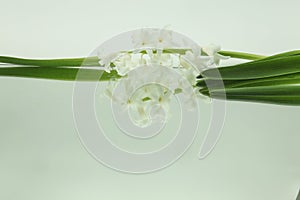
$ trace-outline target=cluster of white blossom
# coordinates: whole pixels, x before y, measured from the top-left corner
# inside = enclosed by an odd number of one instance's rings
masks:
[[[206,69],[214,67],[219,64],[220,60],[227,58],[217,53],[221,47],[214,45],[210,45],[202,48],[198,46],[187,49],[184,54],[175,51],[163,51],[166,49],[171,49],[173,45],[172,35],[172,31],[164,29],[143,29],[132,34],[132,42],[135,49],[125,52],[118,52],[107,55],[99,55],[99,63],[107,73],[115,69],[122,78],[116,80],[112,80],[108,85],[105,92],[107,96],[130,112],[131,119],[137,126],[144,127],[150,125],[154,117],[160,119],[167,114],[172,95],[180,93],[186,96],[186,102],[192,110],[196,105],[196,99],[201,96],[195,87],[197,74]],[[142,66],[148,66],[149,70],[153,66],[159,66],[173,70],[175,70],[183,79],[174,81],[172,78],[168,78],[167,73],[163,70],[156,70],[155,74],[150,71],[145,70],[135,74],[135,70]],[[192,93],[188,92],[188,87],[195,88]],[[114,93],[117,86],[123,88]],[[151,83],[147,83],[148,78],[152,76]]]

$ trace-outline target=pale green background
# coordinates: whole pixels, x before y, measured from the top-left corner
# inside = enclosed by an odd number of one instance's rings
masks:
[[[82,147],[76,133],[72,115],[72,83],[9,78],[0,78],[0,199],[13,200],[78,200],[114,199],[135,200],[165,199],[246,200],[294,200],[300,185],[300,125],[299,120],[300,108],[257,104],[232,102],[227,104],[227,116],[222,137],[215,149],[207,159],[200,161],[197,156],[204,132],[200,133],[192,147],[180,160],[170,167],[157,173],[142,175],[128,175],[111,170],[98,163]],[[237,50],[267,54],[300,48],[299,26],[300,12],[300,0],[276,1],[251,0],[247,1],[230,0],[224,1],[175,0],[171,1],[153,0],[149,1],[133,0],[126,1],[108,0],[65,1],[57,0],[48,1],[34,0],[0,0],[0,54],[38,58],[86,56],[97,46],[110,37],[125,31],[143,27],[162,27],[170,24],[173,29],[187,35],[201,44],[213,42],[221,45],[225,50]]]

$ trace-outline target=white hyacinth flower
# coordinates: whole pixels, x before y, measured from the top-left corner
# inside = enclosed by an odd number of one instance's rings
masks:
[[[137,87],[141,84],[140,80],[126,78],[126,80],[120,82],[121,90],[117,93],[113,95],[113,99],[117,99],[117,103],[122,106],[124,111],[128,111],[133,122],[135,124],[140,127],[145,127],[150,125],[154,121],[152,120],[158,121],[162,121],[164,115],[166,117],[169,110],[169,106],[171,98],[172,92],[164,87],[155,83],[151,84],[143,85],[141,87]],[[132,78],[132,74],[129,76]]]
[[[133,95],[134,89],[134,81],[136,80],[131,80],[127,78],[122,80],[121,80],[119,84],[121,88],[117,93],[116,91],[113,95],[113,98],[117,100],[115,101],[120,104],[123,108],[123,110],[127,110],[131,105],[135,103],[135,102],[132,95]]]
[[[118,58],[119,54],[120,53],[116,53],[104,54],[100,52],[98,53],[99,63],[103,68],[104,66],[104,70],[109,73],[112,69],[111,67],[111,63],[115,61]]]
[[[159,30],[159,31],[158,35],[156,39],[156,43],[158,48],[164,48],[171,47],[172,43],[172,31],[166,29],[163,29]]]
[[[147,97],[147,93],[145,93],[137,87],[142,83],[139,79],[133,77],[135,73],[131,73],[130,77],[127,77],[120,80],[119,85],[122,88],[117,88],[115,92],[112,96],[112,99],[115,99],[115,103],[119,104],[122,108],[123,111],[128,111],[133,122],[135,124],[140,127],[144,127],[150,125],[151,123],[151,118],[149,114],[150,103],[146,101],[144,101],[144,98]]]
[[[157,119],[162,119],[164,118],[164,114],[167,116],[169,109],[171,98],[173,94],[170,90],[162,86],[157,84],[153,84],[150,91],[150,95],[149,95],[152,101],[152,106],[151,114]]]
[[[186,79],[190,85],[191,86],[195,85],[197,78],[196,78],[198,74],[198,73],[194,68],[190,67],[191,68],[185,68],[180,70],[180,75],[181,73],[182,77]]]
[[[104,95],[115,102],[116,100],[113,94],[114,90],[116,87],[118,82],[114,80],[110,80],[107,84],[104,92]]]
[[[189,67],[189,65],[191,65],[195,66],[198,70],[200,72],[209,67],[209,62],[211,59],[211,57],[207,56],[205,56],[201,55],[201,48],[198,46],[194,47],[193,47],[191,51],[186,51],[186,53],[182,56],[181,57],[182,61],[182,65],[185,67]]]
[[[134,47],[139,49],[152,48],[162,49],[163,48],[170,47],[172,44],[172,31],[165,29],[141,29],[141,30],[137,32],[132,35],[132,39],[133,45]]]
[[[135,60],[133,60],[132,55],[128,53],[126,53],[122,55],[112,63],[114,64],[119,75],[123,76],[127,74],[130,70],[134,69],[139,63]]]
[[[224,56],[218,53],[221,49],[221,47],[219,45],[211,44],[209,45],[208,45],[202,48],[203,52],[207,54],[207,55],[212,57],[213,60],[212,61],[214,64],[219,65],[220,61],[221,60],[231,58],[228,56]]]
[[[134,104],[130,107],[128,111],[129,111],[130,117],[134,124],[140,127],[145,127],[149,126],[152,122],[152,120],[149,114],[147,107],[148,104],[144,102],[140,104]]]
[[[173,61],[172,57],[168,54],[154,54],[153,56],[149,58],[147,63],[150,64],[157,64],[161,66],[168,66],[166,67],[172,66],[173,62]]]
[[[143,88],[147,86],[143,86],[143,87],[136,90],[132,96],[131,100],[133,101],[128,109],[131,118],[134,124],[135,124],[140,127],[145,127],[149,126],[152,122],[152,120],[150,114],[151,107],[152,105],[148,96],[148,92]]]
[[[156,47],[154,46],[155,42],[155,37],[152,36],[156,34],[155,33],[154,30],[150,29],[141,29],[140,31],[136,32],[132,35],[132,42],[134,47],[137,48]]]

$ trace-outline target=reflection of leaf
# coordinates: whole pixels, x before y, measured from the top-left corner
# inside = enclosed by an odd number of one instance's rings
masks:
[[[300,200],[300,189],[299,192],[296,200]]]

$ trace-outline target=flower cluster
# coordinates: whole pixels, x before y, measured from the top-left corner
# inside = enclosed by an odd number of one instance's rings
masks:
[[[196,82],[196,76],[205,69],[214,67],[219,64],[220,60],[227,58],[218,54],[220,47],[215,45],[209,45],[203,48],[196,46],[186,49],[176,49],[174,43],[172,35],[172,31],[164,29],[144,29],[132,34],[132,40],[133,50],[123,51],[112,53],[107,55],[99,54],[99,63],[108,74],[111,70],[115,70],[122,78],[115,80],[111,80],[106,89],[106,95],[112,99],[116,103],[123,106],[124,110],[128,110],[133,122],[138,126],[142,127],[150,125],[154,118],[160,119],[167,114],[172,96],[179,93],[185,95],[186,99],[185,103],[189,105],[191,109],[195,107],[197,98],[202,97],[194,86]],[[171,75],[170,71],[174,70],[180,75],[181,79],[174,80]],[[116,92],[115,89],[121,87],[120,91]],[[186,92],[192,88],[193,92]],[[161,67],[157,71],[157,66]],[[143,70],[137,70],[143,67]]]

